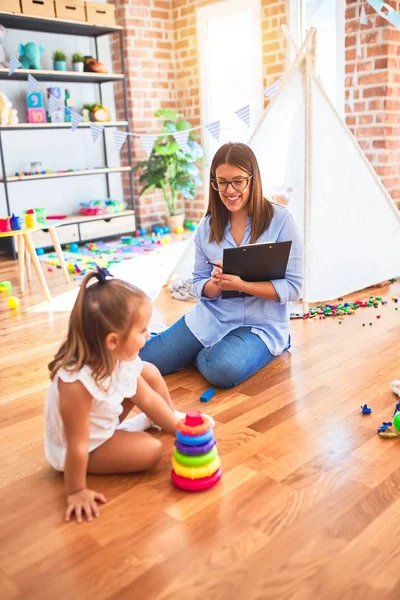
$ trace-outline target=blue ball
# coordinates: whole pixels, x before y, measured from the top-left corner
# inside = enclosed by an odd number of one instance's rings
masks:
[[[146,229],[144,228],[140,228],[140,235],[142,236],[146,235]]]
[[[162,228],[160,226],[156,225],[157,226],[153,226],[153,232],[157,234],[162,232]]]
[[[163,234],[167,234],[170,233],[170,228],[168,226],[164,226],[163,229]]]
[[[36,254],[39,256],[46,254],[45,253],[44,249],[42,248],[36,248]]]
[[[69,248],[70,252],[76,253],[79,252],[79,247],[77,243],[71,243]]]
[[[190,230],[194,231],[197,227],[196,223],[190,223],[189,228]]]

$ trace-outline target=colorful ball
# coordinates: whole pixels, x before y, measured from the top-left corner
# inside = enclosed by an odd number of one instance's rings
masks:
[[[191,222],[188,220],[187,219],[184,223],[184,228],[188,229],[190,226]]]
[[[393,425],[399,432],[400,430],[400,412],[396,414],[393,419]]]
[[[139,230],[139,234],[142,236],[146,235],[146,229],[144,228],[140,228]]]
[[[157,234],[162,232],[162,228],[160,226],[156,225],[157,226],[153,226],[153,231],[156,235]]]
[[[70,251],[74,253],[80,252],[79,251],[79,245],[76,243],[71,243],[70,246]]]
[[[17,309],[19,306],[20,302],[18,298],[12,296],[7,299],[7,304],[8,308],[12,309]]]
[[[162,244],[166,245],[171,243],[172,241],[172,237],[169,235],[164,235],[162,239]]]
[[[197,226],[197,224],[193,222],[191,224],[190,222],[189,229],[192,231],[196,230]]]
[[[182,234],[184,231],[184,227],[182,226],[178,226],[175,228],[175,232],[178,234]]]
[[[171,233],[170,232],[170,227],[168,226],[164,226],[163,229],[162,233],[163,232],[165,234]]]

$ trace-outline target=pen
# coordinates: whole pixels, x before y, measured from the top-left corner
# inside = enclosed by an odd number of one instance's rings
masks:
[[[215,267],[223,269],[222,268],[221,266],[214,263],[208,260],[206,260],[206,263],[210,265]]]

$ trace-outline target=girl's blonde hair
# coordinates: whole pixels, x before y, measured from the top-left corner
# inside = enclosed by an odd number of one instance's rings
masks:
[[[94,379],[98,385],[113,373],[117,362],[112,352],[107,348],[106,341],[107,335],[114,332],[120,334],[123,341],[127,338],[137,316],[137,312],[142,303],[150,300],[143,291],[133,285],[119,279],[107,279],[108,272],[102,269],[87,273],[82,282],[81,287],[70,317],[67,337],[48,366],[52,380],[60,368],[76,371],[88,364],[92,370]],[[95,284],[87,285],[94,278],[98,280]]]

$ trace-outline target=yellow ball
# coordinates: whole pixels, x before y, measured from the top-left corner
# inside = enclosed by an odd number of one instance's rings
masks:
[[[180,234],[184,232],[184,227],[182,226],[177,226],[175,230],[177,234]]]
[[[12,296],[7,299],[7,306],[11,309],[16,309],[18,308],[20,303],[18,298]]]
[[[171,243],[172,239],[170,235],[165,235],[162,239],[162,243],[164,244],[168,244]]]

